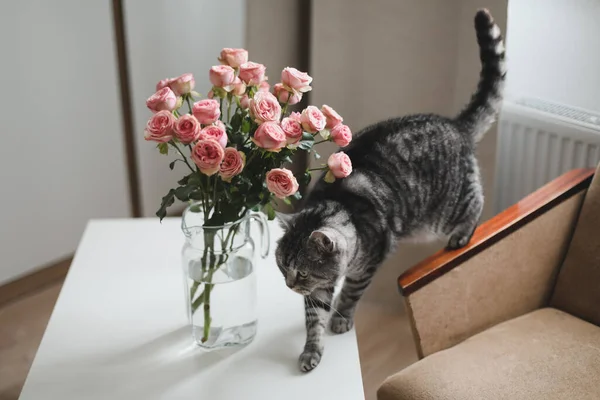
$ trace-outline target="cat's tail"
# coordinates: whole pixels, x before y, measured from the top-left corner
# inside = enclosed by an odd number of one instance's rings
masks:
[[[478,86],[469,103],[456,118],[457,122],[472,136],[474,141],[478,142],[484,135],[495,121],[501,107],[506,70],[505,65],[505,50],[500,29],[495,23],[489,11],[484,9],[477,11],[474,21],[477,38],[480,49],[480,58],[482,66]]]

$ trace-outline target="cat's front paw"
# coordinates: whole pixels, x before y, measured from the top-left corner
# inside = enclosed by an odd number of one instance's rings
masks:
[[[345,333],[351,330],[353,326],[353,317],[345,317],[338,315],[333,315],[330,320],[330,328],[332,332],[336,334],[340,334]]]
[[[299,360],[299,367],[302,372],[308,372],[312,370],[317,367],[321,360],[322,352],[314,350],[309,351],[305,351],[300,355]]]

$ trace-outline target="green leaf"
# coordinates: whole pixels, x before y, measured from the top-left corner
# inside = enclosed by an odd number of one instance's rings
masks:
[[[236,112],[231,119],[231,124],[232,132],[236,133],[240,131],[242,124],[242,118],[241,114],[237,114]]]
[[[295,194],[290,197],[292,197],[296,200],[298,200],[302,199],[302,194],[301,196],[300,192],[296,192]]]
[[[198,190],[198,187],[193,185],[186,185],[188,186],[184,186],[178,187],[175,191],[175,196],[181,201],[185,202],[189,200],[192,193]]]
[[[292,204],[289,198],[284,198],[283,201],[285,204],[290,205]]]
[[[267,203],[264,207],[263,210],[267,216],[269,221],[271,221],[275,219],[276,214],[274,209],[271,203]]]
[[[302,150],[308,151],[309,150],[313,147],[314,141],[314,140],[303,140],[298,143],[298,148]]]
[[[242,121],[241,128],[241,132],[246,134],[250,132],[251,127],[251,123],[249,119],[248,118],[244,118]]]
[[[313,154],[315,159],[317,159],[317,160],[321,158],[321,155],[317,152],[313,150]]]
[[[289,156],[286,156],[283,160],[284,163],[293,163],[293,162],[292,158],[288,155]]]
[[[180,160],[176,160],[172,161],[169,165],[169,167],[172,171],[173,170],[175,165],[177,161],[178,161]]]
[[[175,199],[175,189],[170,189],[168,193],[162,198],[161,205],[159,209],[156,213],[156,214],[162,222],[162,219],[166,216],[166,212],[167,208],[173,204]]]
[[[189,179],[192,174],[185,176],[177,182],[177,183],[181,186],[187,185]]]
[[[161,143],[157,145],[157,147],[159,150],[160,154],[168,155],[168,143]]]
[[[314,141],[314,136],[311,134],[307,132],[303,132],[303,134],[301,140],[305,141]]]
[[[197,213],[201,212],[202,210],[200,205],[198,204],[191,206],[189,210],[192,212]]]
[[[311,172],[307,170],[304,174],[303,179],[304,177],[304,184],[307,185],[309,184],[312,178],[312,176]]]
[[[201,185],[201,178],[199,174],[197,173],[192,173],[189,175],[188,182],[186,182],[190,185],[199,186]]]

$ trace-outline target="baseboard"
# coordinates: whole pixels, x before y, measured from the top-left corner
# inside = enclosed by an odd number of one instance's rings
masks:
[[[66,276],[72,260],[72,256],[69,257],[42,268],[32,273],[0,286],[0,307],[23,296],[36,291],[46,286],[64,279]]]

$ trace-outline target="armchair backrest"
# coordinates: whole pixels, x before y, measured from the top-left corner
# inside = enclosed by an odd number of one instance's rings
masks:
[[[600,166],[599,166],[587,192],[563,265],[559,273],[550,305],[600,326]]]

